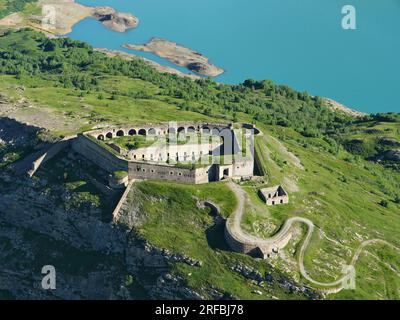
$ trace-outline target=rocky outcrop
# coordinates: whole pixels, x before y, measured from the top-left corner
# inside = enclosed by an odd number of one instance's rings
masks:
[[[210,63],[208,58],[195,51],[165,39],[157,38],[152,38],[148,43],[143,45],[125,44],[123,46],[124,48],[137,51],[150,52],[155,54],[160,57],[164,58],[176,65],[184,67],[191,71],[205,76],[214,77],[218,76],[224,73],[224,70]]]
[[[383,156],[383,160],[387,160],[391,161],[400,162],[400,149],[395,149],[393,150],[388,150],[384,152]]]
[[[103,23],[103,25],[112,30],[119,32],[124,32],[129,29],[135,28],[138,26],[139,22],[138,18],[129,13],[121,13],[110,7],[95,7],[93,11],[92,17],[99,21]]]
[[[35,179],[15,177],[12,171],[2,169],[0,176],[0,298],[27,299],[126,299],[143,298],[166,299],[199,299],[203,297],[185,284],[184,279],[170,273],[171,264],[177,262],[200,268],[202,263],[186,255],[177,254],[151,245],[128,229],[101,221],[101,211],[97,208],[88,206],[77,208],[65,206],[71,196],[62,184],[53,184],[40,173]],[[53,291],[43,291],[40,286],[42,276],[41,267],[48,264],[54,265],[57,271],[57,289]],[[2,137],[7,141],[12,141],[13,135],[7,131],[7,135],[3,132]],[[133,277],[133,284],[127,283],[127,277]],[[17,144],[25,145],[22,138]],[[137,296],[137,291],[141,292],[141,296]]]
[[[378,140],[379,144],[386,146],[388,146],[395,147],[400,146],[400,142],[395,139],[386,137],[380,137]]]
[[[305,286],[298,285],[293,281],[283,276],[275,277],[271,274],[267,272],[264,276],[258,271],[246,265],[242,264],[236,264],[230,266],[231,270],[239,274],[245,278],[255,282],[258,286],[263,287],[271,286],[272,284],[280,287],[284,289],[286,293],[302,294],[309,299],[315,300],[321,298],[319,294],[314,290]]]
[[[338,111],[346,114],[353,117],[362,117],[368,114],[361,112],[353,109],[351,109],[343,105],[332,99],[326,98],[322,98],[328,108],[334,111]]]

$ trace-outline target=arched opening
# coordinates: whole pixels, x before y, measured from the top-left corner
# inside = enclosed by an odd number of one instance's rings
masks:
[[[123,130],[119,130],[119,132],[118,130],[116,135],[119,137],[123,137],[125,135]]]
[[[100,134],[97,138],[98,140],[102,140],[103,142],[104,138],[105,140],[104,135]]]
[[[154,135],[155,137],[156,133],[156,130],[153,128],[152,128],[148,130],[148,135]]]
[[[130,129],[132,130],[129,130],[128,134],[131,136],[138,134],[137,133],[135,129]]]
[[[202,129],[203,133],[208,134],[210,133],[210,128],[206,126],[205,125]]]
[[[217,128],[213,128],[211,132],[213,136],[214,135],[219,135],[220,134],[220,130]]]
[[[113,136],[112,132],[108,132],[106,135],[106,136],[108,139],[112,139],[113,137]]]
[[[146,134],[146,130],[144,129],[140,129],[138,133],[140,135],[145,136]]]
[[[193,133],[197,130],[192,126],[191,126],[187,128],[187,132],[189,133]]]
[[[184,133],[185,132],[185,128],[183,127],[179,127],[178,130],[178,134],[183,132]]]

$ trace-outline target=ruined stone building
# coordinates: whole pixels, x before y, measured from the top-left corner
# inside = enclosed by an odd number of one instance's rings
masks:
[[[289,203],[289,197],[287,193],[282,186],[272,186],[274,187],[264,188],[259,190],[259,195],[263,201],[265,201],[267,205],[273,206],[274,205],[285,204]]]

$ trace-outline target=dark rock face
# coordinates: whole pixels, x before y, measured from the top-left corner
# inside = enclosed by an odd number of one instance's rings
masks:
[[[171,263],[179,262],[194,266],[201,267],[201,262],[184,255],[179,255],[152,246],[140,239],[127,229],[101,220],[101,212],[93,207],[65,208],[59,198],[67,200],[69,194],[62,185],[53,185],[46,179],[38,177],[34,179],[18,177],[8,168],[0,170],[0,299],[139,299],[143,298],[166,299],[198,299],[203,297],[185,285],[183,280],[175,276],[167,276]],[[53,265],[56,269],[57,290],[43,290],[41,286],[42,275],[41,270],[44,265]],[[20,140],[19,144],[24,145],[25,140]],[[134,281],[127,281],[130,277]]]
[[[394,139],[383,137],[379,139],[379,143],[382,145],[396,147],[396,146],[400,146],[400,142]]]
[[[284,289],[287,293],[294,294],[304,295],[307,299],[314,300],[322,298],[317,292],[308,287],[297,284],[292,280],[282,276],[276,277],[269,273],[263,275],[258,271],[246,265],[240,264],[236,264],[231,266],[231,270],[236,272],[245,278],[253,281],[259,285],[260,287],[264,287],[272,285],[276,285]]]
[[[199,62],[195,62],[188,64],[187,67],[189,70],[200,74],[206,74],[209,70],[208,66],[206,64]]]
[[[394,150],[390,150],[386,151],[383,155],[383,159],[386,160],[398,162],[400,162],[400,149],[396,149]]]

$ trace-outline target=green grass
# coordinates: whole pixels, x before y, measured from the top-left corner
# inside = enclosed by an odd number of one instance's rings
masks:
[[[143,124],[176,121],[211,122],[215,119],[193,112],[180,110],[174,102],[162,96],[155,96],[149,99],[145,99],[119,95],[118,99],[112,100],[113,94],[101,89],[95,92],[90,92],[65,88],[58,86],[52,81],[26,77],[17,80],[14,76],[0,75],[0,90],[15,100],[20,99],[20,93],[15,90],[15,85],[21,85],[26,88],[22,95],[38,108],[45,108],[52,111],[60,117],[79,125],[78,130],[65,131],[60,128],[59,134],[68,135],[89,130],[94,126],[102,123],[107,124]],[[125,84],[131,93],[140,92],[149,85],[151,92],[153,84],[140,80],[134,80],[121,76],[119,77],[110,77],[109,81]],[[36,112],[34,108],[26,112]]]
[[[289,129],[274,127],[262,127],[265,133],[277,136],[289,150],[299,157],[305,170],[298,169],[273,140],[266,137],[257,137],[256,146],[263,163],[270,185],[283,183],[285,177],[289,177],[297,181],[299,192],[290,192],[290,205],[271,207],[263,206],[270,216],[261,214],[255,215],[250,213],[244,218],[248,230],[252,230],[251,224],[269,220],[280,225],[288,218],[294,216],[302,216],[310,219],[331,238],[339,242],[335,244],[314,234],[312,243],[306,254],[306,267],[312,277],[318,280],[329,281],[337,279],[340,275],[340,263],[349,263],[351,257],[363,240],[380,238],[400,247],[398,232],[400,228],[400,206],[394,202],[395,195],[400,191],[400,174],[394,171],[386,170],[382,166],[359,159],[352,160],[353,156],[341,150],[336,157],[325,150],[325,142],[303,137]],[[336,298],[395,298],[400,299],[399,294],[394,294],[400,287],[400,280],[393,270],[390,271],[377,265],[378,270],[374,270],[374,274],[368,266],[371,261],[363,254],[356,268],[358,278],[356,291],[339,293]],[[374,251],[379,247],[379,252],[389,257],[387,259],[394,269],[399,270],[399,256],[393,253],[392,249],[384,246],[372,246],[366,251]],[[246,188],[254,203],[256,188],[247,187]],[[368,280],[375,274],[378,274],[383,282]],[[390,203],[387,209],[378,204],[382,199]],[[391,293],[382,290],[382,286],[392,286]],[[295,251],[293,259],[297,257]]]
[[[266,289],[260,288],[231,270],[230,266],[242,263],[250,266],[258,270],[263,274],[267,272],[276,276],[280,274],[261,261],[255,261],[250,257],[218,249],[212,249],[207,240],[206,231],[214,222],[207,209],[197,209],[195,198],[210,200],[219,204],[223,216],[228,217],[236,206],[236,200],[233,193],[222,183],[215,183],[197,186],[166,182],[141,182],[134,185],[135,190],[134,197],[130,200],[140,204],[141,212],[146,215],[145,221],[137,228],[137,232],[151,243],[159,247],[168,249],[174,252],[188,255],[192,258],[202,262],[202,267],[193,267],[180,263],[172,265],[172,272],[182,275],[189,286],[204,294],[210,286],[217,288],[222,292],[228,292],[241,299],[271,299],[270,288],[276,297],[289,299],[302,297],[288,294],[275,284]],[[262,291],[265,295],[261,296],[253,293],[254,289]],[[221,237],[224,233],[220,233],[217,237]]]
[[[113,176],[117,179],[123,179],[127,177],[128,176],[128,172],[124,171],[115,171],[114,173],[113,171]]]
[[[18,12],[27,13],[37,13],[38,11],[38,7],[36,4],[37,0],[0,0],[0,19],[12,13]]]
[[[152,145],[156,142],[156,138],[154,138],[138,135],[134,135],[136,136],[129,136],[117,137],[111,140],[114,143],[124,149],[131,150],[139,149],[142,148],[146,148]]]
[[[77,64],[75,59],[68,59],[67,66],[78,74],[82,73],[97,82],[96,86],[90,86],[84,91],[65,82],[65,87],[58,79],[62,70],[57,68],[41,71],[39,76],[28,76],[26,72],[16,76],[0,75],[0,90],[16,102],[24,96],[35,106],[19,112],[35,115],[42,111],[54,114],[60,123],[54,133],[65,135],[88,130],[96,126],[108,124],[143,124],[170,121],[229,122],[234,109],[239,121],[255,123],[266,135],[255,140],[259,163],[267,185],[283,184],[289,192],[290,205],[267,207],[261,203],[256,193],[263,184],[243,184],[255,208],[248,208],[243,224],[249,232],[256,232],[254,226],[265,226],[260,235],[268,236],[278,229],[288,217],[301,216],[310,219],[326,237],[316,231],[306,255],[306,267],[312,277],[321,281],[331,281],[340,276],[341,264],[349,262],[356,249],[364,239],[381,238],[399,247],[400,205],[394,201],[400,193],[400,172],[362,159],[382,150],[383,146],[378,141],[383,137],[399,141],[399,123],[374,119],[362,121],[336,121],[337,115],[325,110],[309,97],[297,99],[298,94],[288,89],[263,83],[252,83],[262,89],[251,89],[249,85],[229,87],[204,81],[199,85],[156,75],[143,66],[135,65],[142,80],[127,76],[106,74],[104,65],[116,67],[111,62],[99,58],[93,62],[88,58],[89,71],[74,68]],[[175,271],[184,274],[187,282],[197,290],[212,285],[244,298],[260,298],[251,293],[254,287],[242,277],[230,271],[227,264],[241,261],[265,271],[266,262],[256,261],[246,256],[211,249],[204,234],[213,222],[207,211],[196,208],[194,197],[211,200],[219,204],[225,217],[229,216],[236,204],[236,200],[223,183],[197,186],[158,182],[142,182],[136,186],[141,197],[133,200],[141,203],[146,220],[138,231],[149,241],[155,245],[188,255],[205,263],[203,268],[194,268],[179,264],[173,266]],[[400,267],[398,254],[388,247],[377,245],[366,249],[371,254],[362,254],[357,265],[357,288],[354,292],[344,291],[331,298],[360,299],[399,299],[400,280],[396,272]],[[44,173],[54,185],[58,184],[75,193],[76,203],[69,202],[74,208],[83,203],[91,203],[101,207],[106,201],[92,185],[75,174],[73,170],[64,177],[64,170],[49,162],[44,168]],[[37,34],[22,33],[1,37],[1,47],[12,49],[23,57],[65,55],[71,51],[77,56],[89,54],[84,49],[59,47],[55,53],[45,53],[38,49]],[[285,249],[286,257],[273,262],[278,272],[283,270],[296,278],[300,278],[295,262],[300,244],[300,236]],[[362,139],[361,152],[348,153],[341,145],[342,141]],[[1,155],[9,153],[11,162],[25,154],[12,154],[13,150],[3,149]],[[289,297],[275,287],[273,295],[284,298]],[[298,157],[304,169],[297,166],[293,156]],[[379,204],[383,200],[388,203],[387,209]],[[45,117],[37,120],[38,124],[48,121]],[[15,86],[22,86],[26,89],[21,93]],[[72,123],[76,126],[71,130],[65,123]],[[116,74],[124,74],[115,68]],[[273,90],[273,95],[265,92]]]

